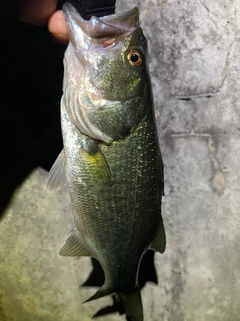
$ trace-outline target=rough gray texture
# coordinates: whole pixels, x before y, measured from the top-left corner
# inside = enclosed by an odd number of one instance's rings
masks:
[[[163,210],[167,235],[167,249],[164,255],[157,254],[156,258],[159,280],[159,286],[149,285],[144,288],[142,295],[146,321],[238,321],[240,313],[240,199],[239,195],[240,185],[239,163],[240,155],[240,26],[240,2],[227,0],[170,0],[133,1],[140,9],[142,26],[149,41],[150,66],[160,141],[165,167],[165,194]],[[79,290],[78,285],[85,280],[90,270],[88,258],[75,259],[58,257],[58,252],[72,226],[68,195],[64,191],[48,195],[44,188],[46,177],[37,171],[16,192],[3,220],[0,224],[0,321],[86,321],[106,302],[110,302],[109,297],[82,306],[82,301],[96,290]],[[131,7],[128,1],[118,1],[118,11],[123,11]],[[109,316],[103,320],[124,320],[119,316]]]

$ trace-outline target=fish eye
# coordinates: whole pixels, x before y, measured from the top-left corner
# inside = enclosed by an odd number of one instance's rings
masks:
[[[141,66],[143,61],[141,53],[137,50],[130,50],[127,56],[128,61],[132,67],[133,66],[136,67]]]

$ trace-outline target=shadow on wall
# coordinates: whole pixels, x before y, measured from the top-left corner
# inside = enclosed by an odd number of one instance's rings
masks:
[[[63,67],[62,63],[65,47],[55,43],[50,37],[46,27],[36,27],[20,23],[14,16],[14,10],[9,6],[5,16],[1,20],[1,43],[4,44],[1,49],[1,76],[0,115],[0,139],[1,143],[0,156],[1,169],[0,192],[0,218],[12,195],[17,186],[22,182],[33,169],[40,166],[48,170],[61,150],[62,146],[60,123],[60,111],[59,104],[62,92]]]

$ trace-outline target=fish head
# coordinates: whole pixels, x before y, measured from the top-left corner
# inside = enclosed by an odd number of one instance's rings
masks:
[[[70,74],[75,88],[75,98],[79,105],[75,107],[82,111],[74,114],[80,118],[84,116],[88,129],[82,127],[83,119],[81,119],[81,129],[79,126],[80,121],[78,121],[78,126],[81,131],[94,138],[99,139],[108,143],[114,139],[124,137],[136,128],[144,113],[144,108],[149,98],[149,82],[147,56],[147,41],[139,25],[139,13],[137,7],[127,12],[98,18],[93,16],[89,21],[82,19],[78,12],[70,3],[65,3],[63,9],[67,20],[70,40],[69,47],[65,55],[65,68],[68,74],[67,78]],[[104,138],[104,134],[109,136]],[[100,133],[96,134],[99,129]]]
[[[88,91],[107,100],[118,101],[126,100],[137,96],[141,96],[144,84],[144,72],[147,70],[145,65],[146,61],[147,43],[145,38],[140,28],[136,28],[130,31],[124,31],[120,34],[110,35],[108,37],[94,41],[89,49],[87,56],[87,65],[85,79],[85,86]]]

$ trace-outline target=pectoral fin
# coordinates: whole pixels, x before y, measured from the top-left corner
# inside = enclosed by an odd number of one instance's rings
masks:
[[[67,240],[65,244],[61,249],[59,253],[62,256],[90,256],[90,253],[86,250],[83,242],[78,230],[75,228],[73,228],[70,236]]]
[[[47,183],[46,187],[49,192],[53,192],[58,190],[62,188],[67,182],[66,169],[66,161],[65,156],[64,149],[63,149],[57,158],[49,172]]]
[[[152,249],[158,252],[163,253],[165,251],[166,245],[166,238],[165,231],[163,223],[162,218],[161,218],[155,238],[154,238],[152,243],[150,247]]]
[[[96,141],[93,140],[86,136],[84,138],[81,154],[82,152],[82,157],[84,158],[84,162],[88,163],[88,167],[90,171],[91,178],[96,180],[97,184],[98,183],[104,182],[109,179],[111,175],[110,172],[107,161],[105,157],[99,147]]]

